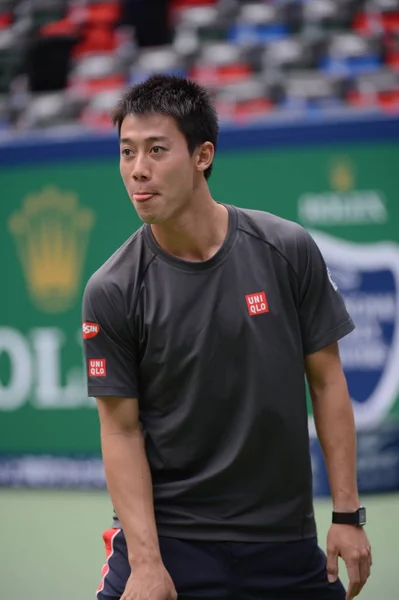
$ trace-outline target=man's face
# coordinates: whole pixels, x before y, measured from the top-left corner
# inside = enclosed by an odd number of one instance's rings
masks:
[[[155,224],[162,223],[176,216],[183,211],[191,199],[195,183],[195,154],[190,156],[185,138],[178,128],[175,121],[172,117],[159,114],[129,115],[125,117],[122,123],[120,135],[120,169],[122,178],[129,196],[140,218],[145,222]]]

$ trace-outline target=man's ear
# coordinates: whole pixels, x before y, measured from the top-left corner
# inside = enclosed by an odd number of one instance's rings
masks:
[[[196,158],[195,162],[197,170],[203,172],[210,167],[211,163],[212,164],[215,152],[214,145],[210,142],[205,142],[199,146],[196,150]]]

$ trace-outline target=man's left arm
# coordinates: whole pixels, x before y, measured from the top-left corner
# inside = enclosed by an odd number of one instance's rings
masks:
[[[357,484],[356,461],[356,435],[353,411],[339,355],[338,344],[335,342],[305,357],[306,374],[312,401],[315,425],[327,468],[334,512],[355,512],[360,506]],[[370,544],[363,528],[352,525],[331,524],[327,540],[327,566],[329,581],[335,581],[338,576],[338,557],[340,556],[345,562],[349,578],[349,583],[346,600],[350,600],[358,595],[370,575],[371,557]]]

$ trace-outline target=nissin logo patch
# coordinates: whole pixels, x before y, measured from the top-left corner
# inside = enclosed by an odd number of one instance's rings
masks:
[[[99,333],[100,329],[99,325],[94,323],[88,322],[84,322],[82,325],[82,329],[83,339],[89,339],[94,337]]]

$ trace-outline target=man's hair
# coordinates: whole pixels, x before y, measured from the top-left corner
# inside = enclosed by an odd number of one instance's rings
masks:
[[[119,136],[123,119],[129,115],[137,115],[160,114],[172,117],[186,140],[189,153],[192,154],[197,146],[208,141],[212,143],[216,149],[219,128],[216,111],[206,90],[195,82],[181,77],[161,75],[155,75],[127,90],[124,94],[114,110],[111,117],[114,125],[118,127]],[[212,164],[203,172],[207,180],[210,176],[212,169]]]

